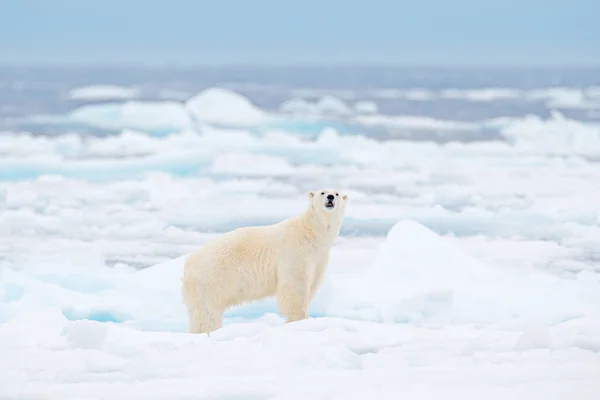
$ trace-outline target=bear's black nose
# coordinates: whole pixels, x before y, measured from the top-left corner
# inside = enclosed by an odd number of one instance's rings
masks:
[[[334,200],[334,196],[331,194],[330,193],[327,197],[328,200]]]

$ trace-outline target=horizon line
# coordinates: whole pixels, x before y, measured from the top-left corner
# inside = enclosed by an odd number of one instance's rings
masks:
[[[372,63],[317,63],[313,62],[299,63],[236,63],[232,62],[226,63],[127,63],[119,64],[111,63],[31,62],[0,62],[0,68],[50,68],[73,69],[136,69],[167,70],[214,69],[237,69],[241,68],[254,69],[376,69],[449,69],[470,69],[497,70],[556,69],[600,69],[600,62],[590,63],[567,63],[557,64],[553,63],[535,64],[487,64],[469,63],[461,64],[425,63],[421,64],[376,62]]]

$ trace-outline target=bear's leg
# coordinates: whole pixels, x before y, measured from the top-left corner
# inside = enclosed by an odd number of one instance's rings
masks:
[[[318,265],[315,271],[315,275],[310,285],[308,299],[309,303],[312,302],[321,284],[324,274],[326,265]]]
[[[194,309],[189,311],[188,315],[189,319],[189,333],[208,333],[208,327],[209,323],[203,310],[198,307],[194,307]]]
[[[216,305],[212,294],[206,283],[184,278],[182,291],[184,302],[187,308],[189,321],[189,333],[207,333],[220,328],[222,323],[224,308]]]
[[[209,321],[209,332],[215,331],[216,330],[222,328],[224,311],[224,308],[220,307],[217,307],[212,310]]]
[[[308,290],[306,280],[297,280],[297,279],[290,282],[280,281],[277,290],[277,298],[279,309],[281,314],[287,317],[287,322],[291,322],[308,318],[307,310],[308,306]]]
[[[197,304],[189,310],[188,314],[189,316],[189,329],[190,333],[208,333],[221,328],[223,319],[224,310],[221,308],[211,307],[206,304],[206,308],[203,304]]]

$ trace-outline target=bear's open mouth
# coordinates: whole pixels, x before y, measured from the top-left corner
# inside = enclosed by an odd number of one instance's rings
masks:
[[[334,204],[333,201],[330,201],[326,202],[325,206],[327,209],[331,209],[334,208]]]

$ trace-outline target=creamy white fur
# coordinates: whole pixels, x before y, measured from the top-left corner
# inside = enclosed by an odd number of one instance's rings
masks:
[[[224,311],[232,306],[273,296],[277,297],[279,309],[289,322],[307,318],[307,310],[320,284],[329,260],[330,250],[339,234],[344,215],[348,197],[336,190],[325,189],[308,193],[309,204],[304,213],[272,225],[240,228],[222,235],[188,256],[185,263],[182,290],[183,299],[188,311],[190,332],[195,333],[211,332],[221,327]],[[328,195],[334,195],[334,208],[326,208]]]

